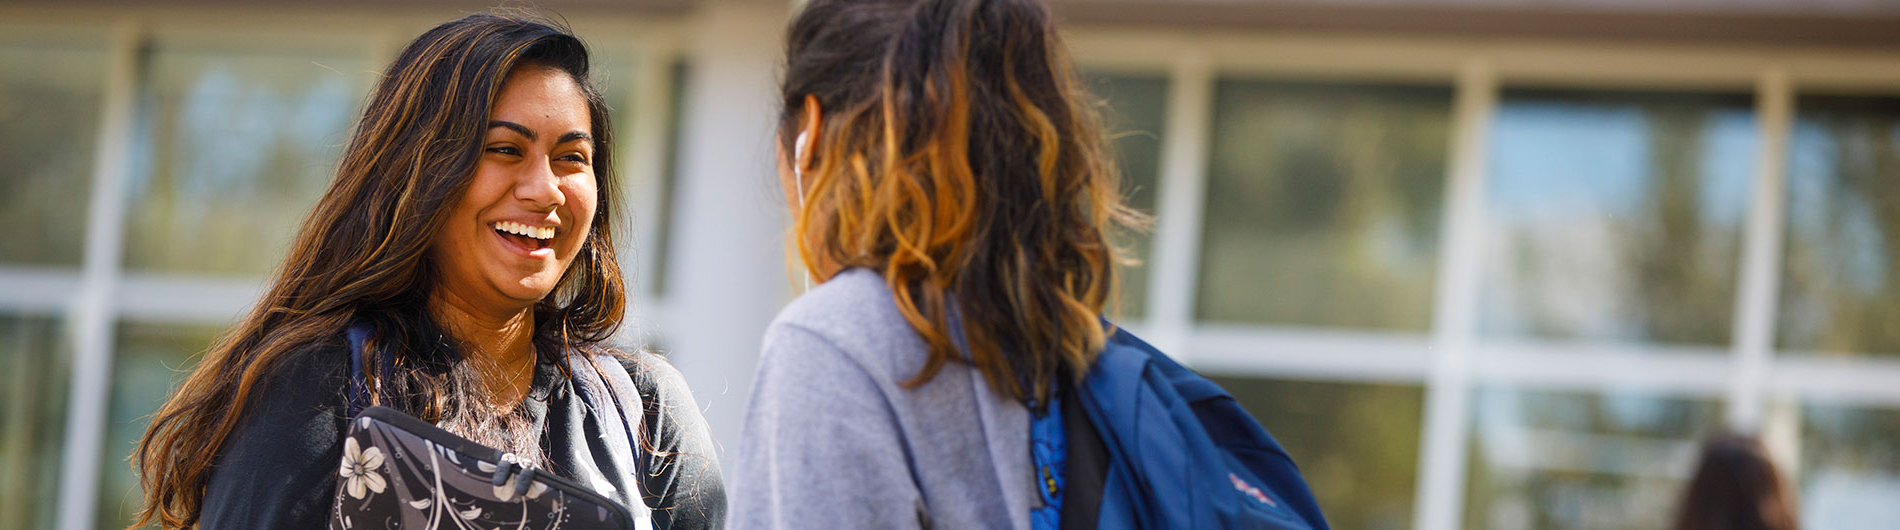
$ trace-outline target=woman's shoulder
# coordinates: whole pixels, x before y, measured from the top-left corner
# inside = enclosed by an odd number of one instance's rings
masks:
[[[344,384],[349,377],[350,365],[348,344],[342,333],[338,332],[301,344],[290,346],[274,364],[268,368],[267,374],[263,381],[266,387],[277,393],[305,390],[330,393],[332,386]]]
[[[679,396],[690,396],[690,390],[683,376],[676,367],[663,357],[645,349],[633,349],[614,356],[615,360],[625,369],[643,397],[652,398],[671,398]]]
[[[879,379],[904,380],[915,374],[926,358],[926,346],[898,309],[891,290],[882,276],[868,269],[857,268],[843,271],[799,297],[778,314],[765,333],[764,356],[777,357],[789,363],[829,365],[826,361],[845,360]]]
[[[258,422],[257,418],[309,418],[315,416],[333,416],[339,419],[346,415],[348,382],[350,371],[348,346],[340,332],[333,337],[326,336],[310,342],[291,346],[269,365],[248,398],[243,414],[245,429],[273,423],[269,421]]]
[[[893,319],[902,320],[891,291],[883,277],[870,269],[854,268],[843,271],[799,296],[779,312],[772,324],[774,327],[785,326],[803,327],[822,334],[842,330],[861,331]]]
[[[238,425],[223,442],[206,489],[202,528],[258,528],[320,525],[325,516],[329,490],[333,489],[342,436],[348,418],[343,418],[348,372],[348,346],[338,336],[291,347],[270,367],[250,394]]]

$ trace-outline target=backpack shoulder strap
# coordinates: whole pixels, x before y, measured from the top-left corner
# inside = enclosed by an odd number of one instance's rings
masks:
[[[642,399],[630,376],[621,364],[606,356],[571,350],[566,357],[578,396],[601,429],[600,435],[605,450],[594,455],[596,463],[601,466],[619,491],[617,500],[636,511],[645,506],[643,495],[638,489],[646,467],[640,432]]]
[[[350,364],[351,374],[346,405],[348,417],[354,418],[371,404],[371,395],[364,366],[367,344],[372,331],[369,324],[362,322],[352,324],[345,332],[350,351]],[[393,369],[393,355],[379,354],[379,377],[391,373]]]
[[[1069,398],[1060,400],[1067,443],[1067,460],[1065,464],[1065,480],[1060,518],[1060,530],[1093,530],[1097,528],[1109,461],[1107,451],[1072,384],[1065,378],[1061,381],[1062,393]]]

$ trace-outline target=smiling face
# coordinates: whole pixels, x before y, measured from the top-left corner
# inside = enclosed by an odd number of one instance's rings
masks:
[[[462,301],[483,312],[506,313],[527,309],[551,293],[588,239],[598,199],[593,161],[595,152],[588,104],[582,89],[569,74],[549,67],[523,66],[510,73],[490,113],[490,120],[481,145],[482,154],[469,186],[434,237],[431,253],[441,278],[437,294]]]

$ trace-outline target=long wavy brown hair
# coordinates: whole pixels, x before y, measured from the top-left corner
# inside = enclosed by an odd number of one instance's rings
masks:
[[[822,123],[791,237],[807,270],[864,267],[880,272],[894,293],[899,310],[929,346],[926,364],[908,385],[927,383],[949,362],[971,362],[997,391],[1017,399],[1045,402],[1060,373],[1079,378],[1105,343],[1101,312],[1115,284],[1119,251],[1109,237],[1120,227],[1142,227],[1146,218],[1122,204],[1117,174],[1097,115],[1098,107],[1073,69],[1045,7],[1035,0],[812,0],[789,26],[779,134],[787,154],[804,118],[804,98],[815,97],[822,109]]]
[[[440,348],[440,328],[430,319],[425,302],[439,280],[427,249],[472,179],[491,108],[511,70],[523,66],[550,67],[573,76],[586,95],[592,126],[598,205],[588,240],[551,295],[535,306],[535,349],[544,357],[579,348],[597,348],[619,327],[626,302],[612,238],[615,190],[608,111],[590,80],[588,53],[583,43],[560,25],[516,14],[473,15],[430,29],[407,46],[384,73],[368,99],[330,187],[306,219],[264,297],[205,353],[184,383],[157,412],[133,456],[148,501],[135,526],[157,523],[170,529],[195,527],[213,462],[223,442],[245,416],[247,405],[268,376],[299,356],[340,351],[310,346],[335,340],[352,323],[368,323],[373,329],[364,367],[380,366],[379,356],[390,355],[395,369],[387,374],[366,367],[371,403],[398,407],[432,423],[479,412],[479,384],[466,371],[445,368],[460,363],[454,348]]]

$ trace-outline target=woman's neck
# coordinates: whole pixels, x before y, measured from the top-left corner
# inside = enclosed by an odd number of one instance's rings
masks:
[[[532,341],[535,321],[531,306],[514,309],[487,308],[451,293],[439,293],[430,299],[429,312],[463,348],[462,355],[477,371],[485,388],[484,399],[498,414],[510,412],[527,394],[532,382],[536,357]]]

